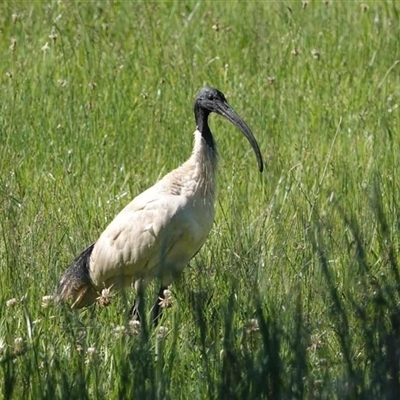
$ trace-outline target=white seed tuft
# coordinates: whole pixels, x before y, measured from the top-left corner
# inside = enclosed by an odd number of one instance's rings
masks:
[[[42,297],[42,308],[46,308],[54,302],[54,296],[52,295],[46,295]]]
[[[18,304],[18,300],[16,298],[12,298],[6,301],[6,306],[8,307],[12,307]]]

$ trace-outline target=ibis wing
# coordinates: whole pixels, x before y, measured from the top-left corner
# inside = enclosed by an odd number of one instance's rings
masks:
[[[137,279],[146,279],[167,274],[169,269],[183,268],[199,247],[197,243],[192,243],[191,235],[184,204],[180,196],[163,196],[146,201],[134,201],[118,214],[102,234],[96,243],[91,256],[90,267],[90,275],[93,282],[98,288],[111,285],[124,286],[131,284]]]

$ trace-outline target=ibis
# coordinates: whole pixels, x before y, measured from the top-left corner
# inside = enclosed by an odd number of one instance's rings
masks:
[[[256,155],[259,171],[263,172],[263,162],[259,146],[249,127],[228,103],[223,93],[213,87],[203,87],[195,98],[194,107],[195,120],[197,127],[194,133],[194,145],[190,158],[180,166],[167,174],[159,181],[133,199],[112,221],[96,241],[84,250],[62,274],[57,289],[58,298],[62,301],[72,303],[71,308],[82,308],[95,303],[103,290],[115,290],[134,285],[137,297],[131,311],[132,316],[140,317],[139,304],[147,285],[154,279],[159,279],[160,289],[151,315],[155,325],[161,314],[160,302],[164,297],[165,290],[179,277],[184,268],[202,247],[213,225],[216,191],[216,178],[218,159],[216,144],[208,123],[210,113],[216,113],[224,117],[237,127],[249,141]]]

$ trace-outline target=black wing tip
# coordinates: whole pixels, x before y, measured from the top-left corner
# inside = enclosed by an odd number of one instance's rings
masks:
[[[62,274],[56,290],[56,296],[59,301],[64,302],[71,300],[73,301],[72,308],[81,308],[94,302],[96,298],[96,291],[95,291],[91,280],[89,271],[90,257],[94,247],[95,243],[93,243],[84,250],[81,254],[77,256],[73,262]]]

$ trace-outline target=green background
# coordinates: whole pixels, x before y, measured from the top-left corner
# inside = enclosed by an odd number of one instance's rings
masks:
[[[399,161],[400,42],[399,3],[394,1],[359,2],[343,1],[219,1],[114,2],[39,1],[35,2],[2,2],[0,8],[0,391],[2,398],[157,398],[162,399],[395,398],[400,389],[400,362],[399,188],[397,176]],[[190,157],[194,129],[193,102],[195,95],[204,84],[219,88],[255,133],[265,160],[265,172],[259,175],[252,150],[238,130],[218,116],[210,118],[220,154],[219,188],[215,224],[202,250],[188,266],[181,281],[171,286],[173,305],[163,316],[161,332],[142,325],[137,335],[126,320],[134,295],[133,290],[112,298],[111,307],[76,312],[60,305],[42,306],[42,297],[53,293],[61,273],[81,250],[95,240],[120,209],[139,193]],[[158,286],[148,288],[148,310]]]

